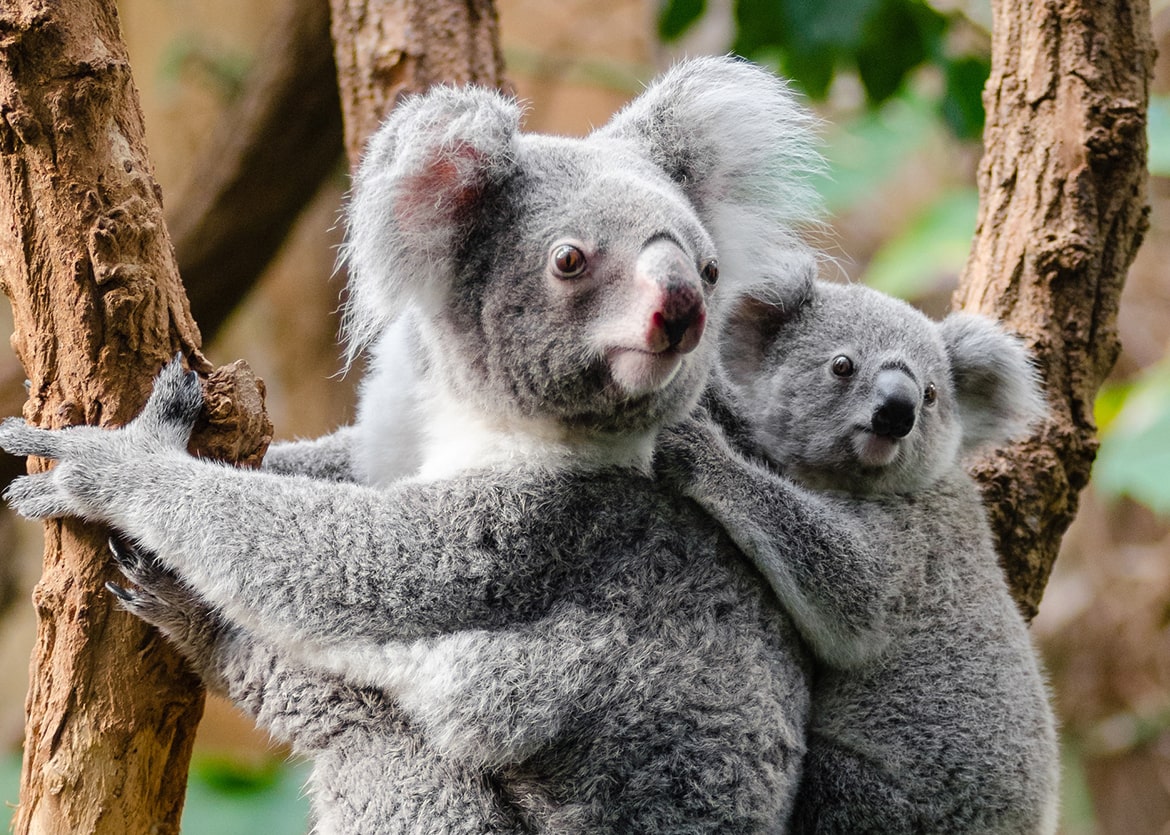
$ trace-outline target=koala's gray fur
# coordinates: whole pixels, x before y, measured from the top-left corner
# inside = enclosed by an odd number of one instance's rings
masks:
[[[843,286],[807,278],[756,298],[748,296],[731,319],[722,350],[729,384],[722,397],[745,422],[738,437],[767,464],[739,456],[709,421],[690,420],[664,436],[659,468],[722,523],[768,577],[817,659],[808,754],[791,830],[795,833],[1029,835],[1055,831],[1058,775],[1054,722],[1033,647],[999,567],[979,494],[960,463],[963,452],[1018,435],[1044,412],[1036,377],[1023,346],[988,319],[958,312],[937,324],[908,305],[860,285]]]
[[[263,471],[243,471],[190,457],[183,448],[200,402],[197,382],[175,363],[165,368],[143,413],[124,429],[36,430],[15,419],[0,426],[0,446],[58,460],[52,471],[14,481],[6,497],[21,514],[37,517],[72,515],[109,524],[129,543],[114,550],[134,589],[114,589],[128,608],[166,631],[208,681],[313,760],[312,799],[319,833],[658,832],[780,832],[787,820],[798,779],[808,710],[807,661],[788,615],[717,523],[652,478],[650,457],[659,427],[688,413],[703,389],[715,348],[703,336],[718,256],[721,297],[759,276],[778,278],[810,257],[790,228],[808,214],[809,122],[776,78],[730,58],[681,63],[603,128],[580,140],[520,134],[518,105],[493,91],[443,88],[402,102],[371,142],[349,206],[347,332],[352,355],[377,345],[358,424],[321,440],[274,447]],[[377,436],[382,398],[414,414],[402,432],[405,453]],[[410,377],[399,397],[395,371]]]

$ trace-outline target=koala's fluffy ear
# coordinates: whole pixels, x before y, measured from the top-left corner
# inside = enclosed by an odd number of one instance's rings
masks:
[[[1008,333],[997,322],[982,316],[961,312],[948,315],[939,326],[950,362],[963,432],[962,444],[964,452],[989,444],[1021,437],[1046,414],[1046,407],[1038,374],[1030,356],[1020,339]]]
[[[720,356],[723,369],[729,382],[736,386],[747,387],[766,370],[769,350],[786,325],[800,315],[803,308],[811,302],[816,291],[815,273],[810,269],[802,272],[791,280],[749,287],[734,299],[722,333]]]
[[[515,101],[489,89],[438,87],[425,94],[404,99],[371,138],[358,171],[346,212],[347,234],[341,258],[349,274],[344,326],[350,362],[408,303],[440,300],[448,287],[451,249],[464,222],[474,215],[479,197],[491,183],[500,181],[513,171],[521,108]]]
[[[816,149],[814,119],[777,76],[745,61],[727,57],[708,57],[679,62],[595,134],[634,142],[683,189],[699,213],[718,249],[721,285],[743,286],[763,276],[783,274],[792,262],[794,249],[809,257],[797,230],[816,222],[820,214],[820,202],[810,176],[824,167]]]

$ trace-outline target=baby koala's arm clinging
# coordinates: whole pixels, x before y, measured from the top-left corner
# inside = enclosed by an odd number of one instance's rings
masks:
[[[687,420],[662,431],[656,455],[657,474],[698,504],[715,519],[762,572],[815,654],[825,663],[843,669],[860,664],[882,650],[888,639],[887,624],[898,581],[893,561],[871,542],[857,517],[845,516],[831,503],[734,450],[703,408]]]

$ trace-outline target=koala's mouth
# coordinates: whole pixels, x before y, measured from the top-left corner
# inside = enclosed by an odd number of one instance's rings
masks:
[[[656,352],[643,349],[624,347],[612,347],[606,353],[606,361],[613,381],[622,392],[628,396],[638,396],[659,390],[669,384],[681,367],[685,352],[673,347]]]
[[[853,439],[854,452],[862,465],[869,467],[884,467],[894,462],[899,453],[901,444],[899,439],[877,434],[868,429],[860,428],[855,433]]]

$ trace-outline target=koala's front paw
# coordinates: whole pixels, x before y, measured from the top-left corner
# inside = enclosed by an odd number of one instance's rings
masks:
[[[184,370],[180,355],[176,357],[164,367],[156,379],[153,390],[141,413],[127,426],[127,430],[171,448],[185,448],[203,403],[202,387],[196,372]]]
[[[185,448],[195,421],[202,406],[202,391],[197,375],[184,371],[177,357],[164,368],[142,413],[122,429],[110,429],[82,426],[51,430],[30,426],[17,417],[0,422],[0,447],[13,454],[36,456],[57,460],[58,464],[50,471],[16,479],[4,495],[18,513],[31,518],[51,518],[72,515],[98,521],[115,522],[112,507],[132,484],[126,479],[140,480],[140,476],[127,475],[121,466],[146,454]]]
[[[58,467],[50,471],[16,478],[9,485],[3,493],[3,498],[14,511],[21,516],[30,519],[42,519],[59,518],[67,516],[84,516],[84,508],[64,485]]]
[[[84,426],[62,430],[47,430],[30,425],[21,418],[11,417],[0,422],[0,448],[11,454],[19,456],[37,456],[52,459],[60,458],[76,446],[76,436],[79,431],[84,431]]]
[[[156,627],[185,650],[196,650],[210,645],[219,626],[219,621],[211,607],[190,589],[173,573],[164,567],[157,557],[117,538],[110,538],[109,547],[122,573],[135,587],[130,589],[108,581],[106,588],[117,597],[123,608]]]

